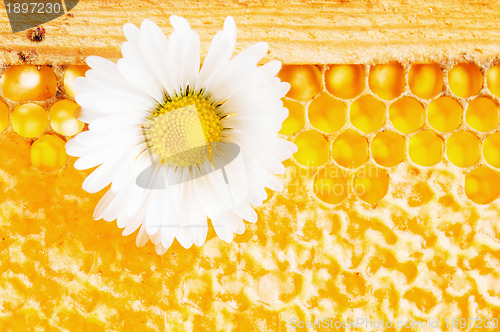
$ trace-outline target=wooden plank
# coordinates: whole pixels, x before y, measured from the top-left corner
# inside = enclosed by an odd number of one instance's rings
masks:
[[[0,10],[0,61],[5,64],[13,64],[25,62],[37,64],[81,64],[88,55],[95,54],[114,60],[120,57],[120,45],[123,41],[122,25],[127,22],[138,24],[145,18],[153,19],[168,34],[171,30],[168,17],[173,14],[184,16],[199,33],[202,41],[202,54],[206,54],[211,39],[217,30],[221,29],[225,15],[230,15],[234,17],[238,27],[237,49],[240,50],[252,43],[263,40],[270,43],[270,51],[266,59],[279,59],[286,63],[370,63],[394,61],[452,61],[456,59],[470,58],[480,62],[493,61],[500,52],[500,1],[490,1],[428,0],[424,1],[356,0],[327,1],[279,0],[270,1],[258,0],[220,0],[185,0],[169,1],[141,0],[117,1],[83,0],[69,13],[44,25],[47,31],[45,41],[35,43],[29,39],[27,31],[12,34],[5,10]]]

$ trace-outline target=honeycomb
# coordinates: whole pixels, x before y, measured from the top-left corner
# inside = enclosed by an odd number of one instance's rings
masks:
[[[80,188],[85,177],[91,172],[74,170],[74,158],[66,156],[63,144],[87,126],[76,119],[79,111],[72,82],[89,68],[82,66],[12,66],[2,68],[0,103],[0,252],[0,331],[206,331],[301,331],[338,330],[320,327],[319,320],[331,322],[354,320],[391,321],[395,326],[376,330],[397,331],[418,331],[416,326],[396,328],[396,322],[439,320],[439,330],[474,330],[452,326],[453,319],[500,319],[500,133],[499,128],[500,64],[465,62],[441,64],[400,63],[315,66],[285,65],[279,75],[292,86],[283,102],[290,112],[279,134],[297,144],[299,150],[286,162],[287,172],[281,177],[286,189],[279,193],[270,192],[266,203],[257,209],[259,220],[229,244],[218,239],[210,229],[205,245],[184,250],[176,241],[163,257],[156,254],[152,243],[137,249],[134,235],[124,237],[114,223],[92,220],[93,210],[105,190],[91,195]],[[316,322],[313,328],[294,328],[298,322]],[[365,325],[353,330],[374,331]],[[482,324],[482,331],[495,331]]]

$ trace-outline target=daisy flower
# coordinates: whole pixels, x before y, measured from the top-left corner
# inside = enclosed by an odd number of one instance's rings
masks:
[[[282,161],[288,159],[297,150],[294,144],[278,137],[277,133],[288,114],[281,100],[291,86],[276,77],[281,67],[280,61],[273,61],[261,66],[256,65],[268,51],[267,43],[256,43],[232,58],[236,40],[236,25],[230,16],[225,21],[223,30],[216,34],[200,70],[200,39],[183,17],[171,16],[170,20],[174,32],[167,38],[156,24],[149,20],[144,20],[140,28],[126,23],[123,28],[126,39],[121,48],[123,58],[114,63],[98,56],[87,57],[86,62],[91,68],[84,77],[78,78],[75,83],[78,93],[75,99],[82,108],[79,119],[89,124],[89,130],[81,133],[67,143],[66,148],[69,155],[78,157],[73,166],[80,170],[98,167],[83,181],[83,188],[90,193],[95,193],[111,185],[95,208],[94,219],[115,220],[126,236],[138,230],[136,242],[139,247],[152,240],[159,254],[164,254],[175,239],[185,248],[195,245],[200,246],[206,241],[209,218],[219,238],[230,243],[235,233],[242,234],[245,227],[243,220],[256,223],[257,217],[254,207],[261,205],[267,196],[264,187],[280,192],[284,187],[275,175],[285,171]]]

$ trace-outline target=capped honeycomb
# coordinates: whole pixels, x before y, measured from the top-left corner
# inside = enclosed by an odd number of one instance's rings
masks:
[[[176,241],[163,257],[156,254],[152,243],[137,249],[134,235],[124,237],[114,223],[92,220],[93,210],[104,191],[91,195],[81,190],[82,181],[91,172],[74,170],[74,159],[65,154],[64,143],[87,127],[76,118],[80,109],[74,101],[74,78],[85,74],[86,66],[9,66],[0,71],[0,196],[0,331],[79,331],[263,331],[324,330],[294,328],[294,323],[327,319],[335,322],[358,318],[399,322],[439,319],[440,330],[453,330],[451,320],[465,318],[500,319],[500,132],[499,128],[500,64],[467,62],[442,64],[406,63],[335,65],[285,65],[279,75],[292,86],[282,103],[290,111],[279,134],[298,145],[298,151],[286,163],[287,171],[282,177],[286,189],[279,193],[270,192],[266,203],[257,209],[259,220],[229,244],[219,240],[211,229],[203,247],[182,248]],[[382,329],[389,331],[419,331],[414,327]],[[496,330],[483,324],[481,331]],[[374,330],[361,326],[358,331]]]

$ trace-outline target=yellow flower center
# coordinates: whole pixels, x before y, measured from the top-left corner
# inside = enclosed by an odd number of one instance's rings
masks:
[[[167,97],[164,102],[157,107],[143,126],[146,135],[148,147],[155,157],[163,163],[181,167],[195,166],[203,164],[211,157],[211,143],[220,141],[222,136],[222,129],[221,118],[218,113],[218,105],[213,103],[201,93],[190,92],[173,98]]]

